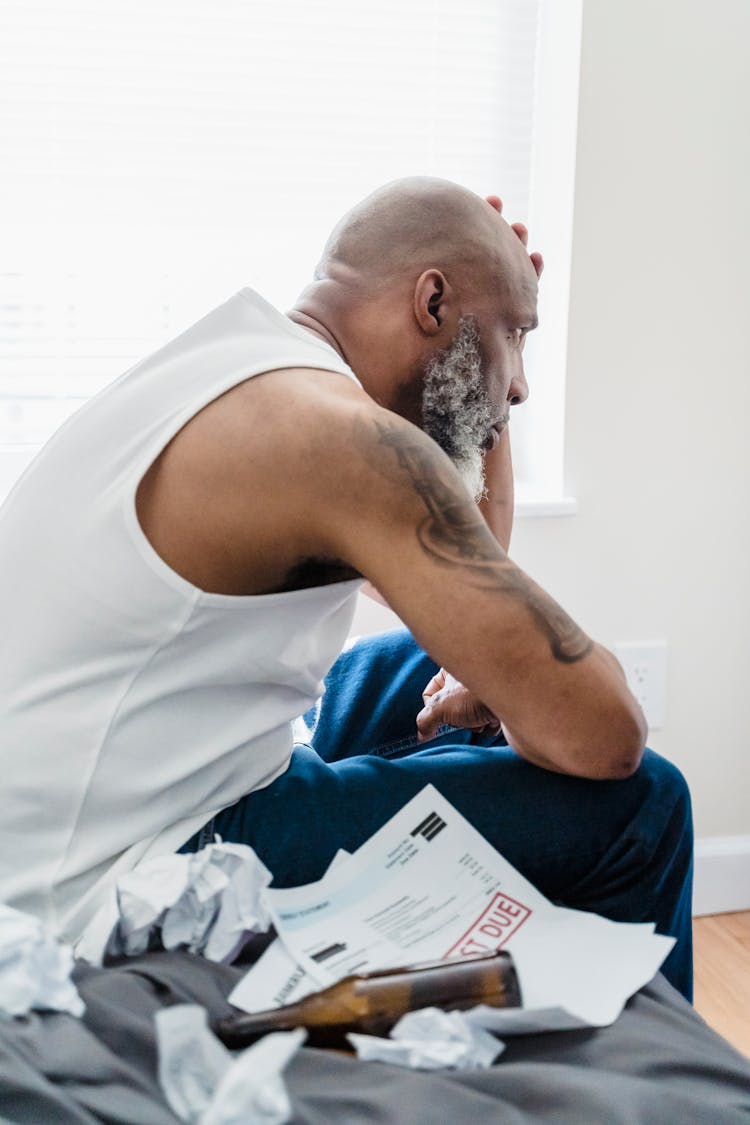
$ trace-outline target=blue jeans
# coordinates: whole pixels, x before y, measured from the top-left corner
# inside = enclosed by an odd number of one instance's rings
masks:
[[[339,847],[352,852],[427,784],[432,783],[500,853],[553,902],[621,921],[654,921],[658,931],[678,938],[661,971],[688,1000],[692,998],[691,894],[693,845],[690,800],[687,784],[677,768],[648,749],[637,772],[626,780],[594,781],[546,771],[520,758],[500,739],[451,728],[427,743],[417,744],[415,717],[422,705],[421,692],[437,668],[404,629],[363,639],[340,657],[329,673],[322,703],[305,717],[313,733],[309,745],[296,745],[287,771],[265,789],[254,791],[220,813],[180,850],[193,852],[219,833],[224,841],[249,843],[274,874],[275,886],[295,886],[320,878]]]

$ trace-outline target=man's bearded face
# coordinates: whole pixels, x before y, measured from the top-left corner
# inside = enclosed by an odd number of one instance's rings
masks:
[[[464,317],[459,320],[457,332],[450,346],[430,360],[425,373],[422,407],[422,428],[444,451],[453,461],[476,501],[484,496],[484,472],[483,451],[492,440],[492,425],[498,421],[498,410],[490,400],[483,375],[479,333],[474,318]]]

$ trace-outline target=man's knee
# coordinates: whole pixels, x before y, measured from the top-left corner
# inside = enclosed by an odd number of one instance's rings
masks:
[[[644,753],[641,764],[631,780],[640,789],[640,804],[638,818],[641,832],[658,844],[667,834],[676,843],[692,851],[693,837],[691,798],[687,781],[678,766],[648,748]]]
[[[643,758],[637,774],[642,776],[653,790],[659,794],[660,799],[682,809],[689,813],[691,806],[690,791],[685,777],[676,765],[652,750],[647,748],[644,752]]]

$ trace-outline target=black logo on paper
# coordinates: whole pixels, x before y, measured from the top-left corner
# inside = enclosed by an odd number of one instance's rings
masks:
[[[413,837],[421,835],[428,841],[434,839],[446,826],[446,822],[437,814],[432,812],[409,834]]]

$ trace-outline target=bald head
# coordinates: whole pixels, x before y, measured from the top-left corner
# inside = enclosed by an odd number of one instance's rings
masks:
[[[415,277],[428,268],[439,268],[459,289],[475,285],[503,290],[509,285],[523,284],[525,276],[532,285],[535,280],[526,253],[510,227],[490,204],[468,189],[445,180],[425,177],[413,177],[394,181],[378,189],[353,208],[335,227],[328,240],[315,273],[316,280],[322,280],[343,272],[352,280],[366,281],[378,288]]]
[[[381,405],[423,428],[459,463],[468,464],[476,484],[475,462],[507,420],[508,406],[523,402],[528,392],[522,362],[524,337],[536,324],[537,272],[521,238],[501,217],[499,208],[463,187],[441,179],[416,177],[394,181],[375,191],[344,216],[329,237],[312,282],[300,296],[288,316],[332,345],[356,373],[365,391]]]

